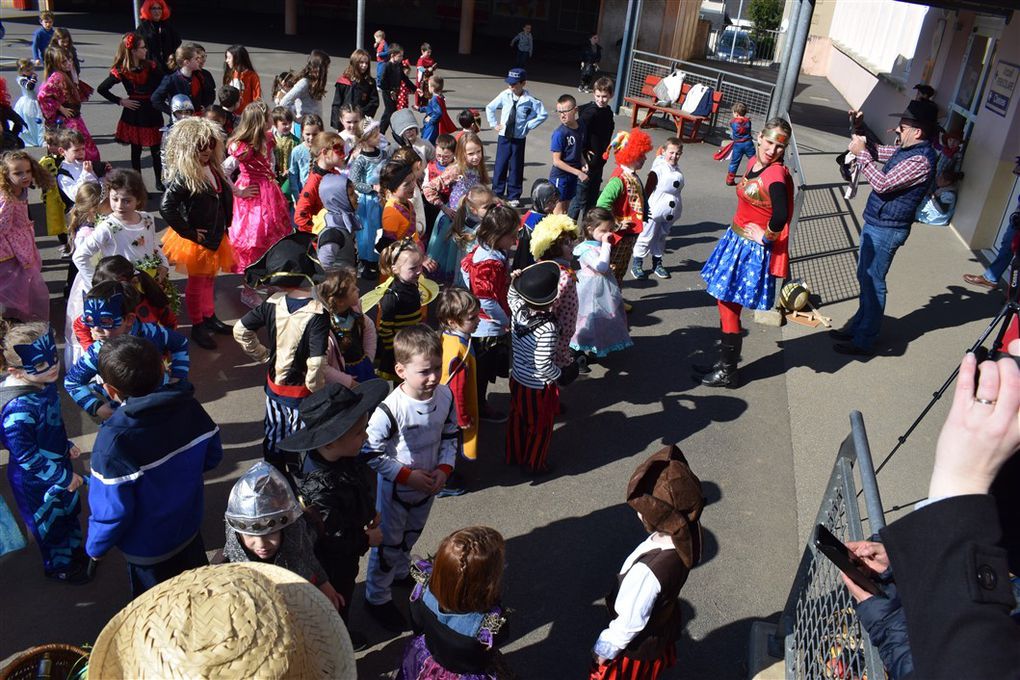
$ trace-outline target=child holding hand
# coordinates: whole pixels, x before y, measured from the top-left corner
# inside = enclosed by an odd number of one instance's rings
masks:
[[[394,340],[395,369],[402,382],[375,410],[369,421],[365,450],[371,457],[369,464],[378,474],[378,503],[383,542],[371,551],[366,582],[366,609],[387,631],[398,632],[407,630],[407,622],[392,600],[391,587],[394,582],[406,579],[410,576],[410,552],[425,526],[435,495],[442,489],[453,470],[459,448],[459,433],[453,396],[449,387],[440,383],[442,350],[439,335],[423,324],[403,329]]]

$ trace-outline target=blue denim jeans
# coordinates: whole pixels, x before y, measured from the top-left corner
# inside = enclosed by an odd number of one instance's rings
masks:
[[[899,247],[905,243],[910,233],[909,229],[880,227],[865,223],[862,230],[858,260],[857,278],[860,286],[859,308],[852,320],[850,329],[853,334],[853,344],[860,348],[869,349],[879,333],[883,319],[887,293],[886,278],[894,256]]]
[[[1001,236],[996,257],[990,264],[983,274],[984,278],[991,283],[998,283],[1012,259],[1012,241],[1015,234],[1015,230],[1011,228],[1007,228]]]

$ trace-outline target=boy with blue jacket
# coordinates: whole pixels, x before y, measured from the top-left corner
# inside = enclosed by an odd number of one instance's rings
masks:
[[[100,428],[91,455],[92,480],[89,486],[90,519],[86,551],[93,560],[101,560],[114,546],[120,549],[128,563],[132,598],[186,570],[208,565],[200,531],[204,502],[203,473],[216,467],[223,456],[219,429],[195,398],[193,388],[187,381],[164,386],[162,356],[154,344],[145,338],[124,334],[104,342],[98,357],[98,369],[110,398],[122,404]]]
[[[545,121],[548,115],[542,102],[530,94],[525,88],[527,74],[523,68],[512,68],[505,79],[508,87],[493,99],[485,108],[488,125],[498,132],[498,136],[494,167],[492,188],[497,197],[508,199],[508,204],[515,208],[519,206],[523,188],[524,156],[527,134]],[[500,118],[497,124],[496,111],[500,109]]]

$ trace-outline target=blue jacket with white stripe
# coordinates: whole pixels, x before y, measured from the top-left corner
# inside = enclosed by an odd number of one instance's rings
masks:
[[[178,382],[145,396],[127,399],[100,427],[91,457],[92,480],[89,486],[89,503],[91,512],[86,550],[91,557],[103,557],[114,545],[123,552],[128,562],[139,565],[154,564],[167,559],[186,547],[199,531],[203,515],[204,472],[217,466],[223,456],[219,429],[194,397],[194,390],[190,383]]]

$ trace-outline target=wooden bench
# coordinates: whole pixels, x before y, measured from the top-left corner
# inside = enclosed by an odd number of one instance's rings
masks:
[[[632,127],[647,127],[654,115],[660,113],[672,117],[679,136],[686,143],[704,142],[704,136],[698,136],[702,123],[717,114],[723,94],[719,91],[713,91],[711,112],[709,116],[695,116],[680,109],[691,87],[690,82],[682,85],[681,96],[674,106],[659,105],[654,90],[655,86],[663,79],[659,76],[649,75],[645,78],[639,97],[625,97],[625,101],[631,105],[632,111]],[[639,124],[637,119],[642,108],[648,110]],[[690,124],[690,133],[685,136],[684,132],[686,124]]]

